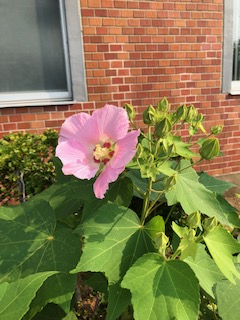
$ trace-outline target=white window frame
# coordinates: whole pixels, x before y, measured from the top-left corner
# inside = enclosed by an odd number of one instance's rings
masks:
[[[224,26],[223,49],[223,61],[222,84],[222,92],[227,93],[233,95],[240,95],[240,80],[236,81],[232,80],[233,74],[232,75],[233,69],[233,51],[234,35],[233,31],[236,26],[234,22],[234,7],[233,0],[224,0]]]
[[[84,62],[83,42],[81,18],[79,1],[75,0],[59,0],[60,6],[61,22],[61,26],[63,37],[63,44],[68,91],[60,91],[62,92],[52,91],[40,92],[34,91],[14,93],[0,94],[0,108],[4,107],[27,106],[71,104],[82,101],[86,101],[87,96],[86,81]]]

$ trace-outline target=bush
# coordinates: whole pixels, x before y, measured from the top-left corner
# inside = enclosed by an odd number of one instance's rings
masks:
[[[35,134],[19,132],[20,133],[11,133],[4,136],[0,141],[0,179],[1,183],[0,188],[0,203],[9,204],[10,202],[21,202],[26,201],[29,197],[42,191],[51,185],[55,180],[55,168],[51,158],[55,151],[58,135],[56,131],[52,130],[48,130],[39,135]]]

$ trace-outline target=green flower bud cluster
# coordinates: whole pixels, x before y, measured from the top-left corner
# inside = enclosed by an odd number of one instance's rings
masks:
[[[145,124],[154,126],[160,121],[167,117],[170,107],[168,102],[166,98],[163,98],[163,99],[159,101],[156,107],[152,106],[154,105],[149,105],[147,109],[143,112],[143,121]]]
[[[165,188],[169,190],[173,188],[176,183],[176,178],[175,174],[178,161],[182,159],[192,160],[190,166],[191,166],[205,159],[210,160],[219,155],[219,143],[217,138],[209,138],[210,135],[222,132],[222,126],[216,126],[211,128],[211,132],[207,135],[206,131],[203,126],[205,119],[203,115],[192,104],[188,106],[184,104],[179,105],[175,111],[171,112],[167,98],[164,98],[158,102],[156,106],[149,105],[143,113],[143,122],[147,126],[142,133],[139,139],[139,143],[134,161],[140,169],[142,178],[151,178],[153,182],[160,180],[162,175],[166,175],[162,179]],[[206,138],[201,138],[191,144],[192,136],[200,130],[206,134]],[[189,134],[189,139],[184,141],[181,138],[181,131],[184,126],[188,126]],[[131,105],[126,104],[125,108],[127,111],[130,121],[135,117],[135,113]],[[200,154],[200,159],[196,161],[192,159],[199,157]],[[200,146],[198,152],[196,149],[197,144]],[[190,149],[194,146],[194,150]]]

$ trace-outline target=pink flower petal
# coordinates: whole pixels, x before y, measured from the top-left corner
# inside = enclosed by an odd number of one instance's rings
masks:
[[[124,138],[118,141],[115,146],[115,153],[112,159],[111,163],[111,167],[116,169],[122,166],[126,166],[134,156],[136,152],[136,146],[138,141],[138,137],[140,133],[140,130],[135,130],[137,131],[132,131],[128,133],[127,134]]]
[[[79,179],[88,179],[88,180],[94,177],[96,174],[99,168],[99,166],[95,167],[89,166],[87,163],[84,165],[77,163],[73,163],[64,165],[63,166],[62,170],[65,175],[73,175]]]
[[[124,171],[125,167],[114,169],[110,166],[106,166],[104,170],[101,173],[95,182],[93,186],[94,190],[94,193],[97,199],[98,198],[103,199],[105,194],[109,187],[109,183],[116,181],[119,175]]]
[[[96,119],[98,128],[99,129],[99,133],[103,140],[107,138],[111,139],[114,142],[121,139],[127,134],[129,126],[129,122],[127,113],[123,108],[119,108],[113,105],[108,105],[108,104],[103,107],[103,108],[95,110],[93,113],[92,117]]]
[[[90,179],[95,176],[99,168],[99,164],[95,163],[92,157],[92,153],[89,153],[87,148],[78,142],[74,141],[67,140],[58,144],[56,151],[56,156],[60,158],[63,164],[62,170],[64,174],[68,175],[72,174],[78,178],[83,179]]]
[[[66,119],[64,123],[62,125],[60,132],[59,142],[66,141],[64,140],[70,139],[78,141],[82,129],[85,124],[91,117],[89,114],[83,112],[78,114],[73,115]]]

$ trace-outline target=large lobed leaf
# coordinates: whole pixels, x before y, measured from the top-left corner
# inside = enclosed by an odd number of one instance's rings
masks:
[[[170,319],[187,320],[193,320],[198,318],[199,300],[199,289],[198,282],[193,272],[185,262],[175,260],[167,261],[155,253],[149,253],[138,259],[126,274],[122,282],[122,286],[129,289],[132,294],[132,302],[134,309],[134,320],[156,320],[161,319],[166,320]]]
[[[221,319],[226,320],[235,320],[239,317],[240,313],[240,280],[236,278],[236,284],[234,284],[225,279],[217,283],[215,290],[216,298],[217,298],[218,312],[221,317]],[[240,266],[236,264],[236,266],[239,272],[240,270]]]
[[[138,216],[131,210],[125,207],[121,207],[114,204],[106,204],[99,209],[92,218],[85,221],[76,231],[85,236],[85,242],[82,255],[80,261],[77,266],[72,272],[90,271],[95,272],[101,272],[105,274],[109,283],[109,289],[108,314],[107,319],[116,319],[126,308],[130,303],[130,295],[128,291],[120,287],[120,281],[132,264],[141,256],[145,253],[154,250],[152,242],[146,231],[140,224]]]
[[[172,189],[166,192],[167,201],[170,206],[175,204],[179,202],[186,213],[190,214],[196,211],[200,211],[210,217],[216,217],[219,222],[228,226],[232,226],[227,216],[222,209],[214,193],[208,189],[202,184],[198,180],[199,178],[196,172],[191,168],[183,169],[189,165],[189,162],[182,160],[181,163],[180,170],[175,176],[176,180],[176,184],[172,188]]]
[[[232,255],[240,252],[240,243],[235,239],[232,236],[227,230],[223,228],[219,226],[204,235],[203,238],[207,246],[209,251],[216,263],[218,267],[228,280],[235,284],[234,276],[240,279],[240,274],[237,270],[234,264]]]
[[[214,261],[205,250],[205,246],[202,244],[198,244],[197,247],[197,251],[195,257],[188,256],[184,261],[189,265],[194,272],[199,281],[201,287],[213,298],[215,297],[213,292],[213,288],[216,283],[224,278],[223,274],[222,274]]]
[[[235,185],[229,182],[218,179],[215,178],[211,176],[204,172],[200,172],[202,173],[199,173],[199,182],[203,184],[206,188],[220,195],[223,195],[225,191],[235,186]]]
[[[31,274],[46,271],[52,271],[67,272],[75,266],[79,258],[81,244],[80,240],[69,228],[65,228],[61,226],[57,227],[55,216],[52,208],[47,202],[40,200],[36,200],[23,204],[16,208],[16,217],[11,213],[15,208],[2,207],[0,210],[0,230],[5,230],[0,235],[0,247],[1,273],[0,282],[8,281],[13,281]]]
[[[9,284],[9,283],[5,282],[0,285],[0,306],[1,304],[0,313],[0,319],[15,320],[21,319],[28,310],[31,301],[34,297],[37,291],[42,285],[46,279],[52,276],[55,272],[43,272],[41,273],[33,274]]]
[[[66,314],[70,311],[71,307],[71,302],[75,288],[77,280],[75,275],[71,275],[63,273],[57,273],[47,279],[39,289],[36,294],[30,305],[30,309],[24,316],[23,320],[29,320],[33,318],[37,314],[41,311],[46,304],[54,303],[60,306],[62,310],[64,310]]]

